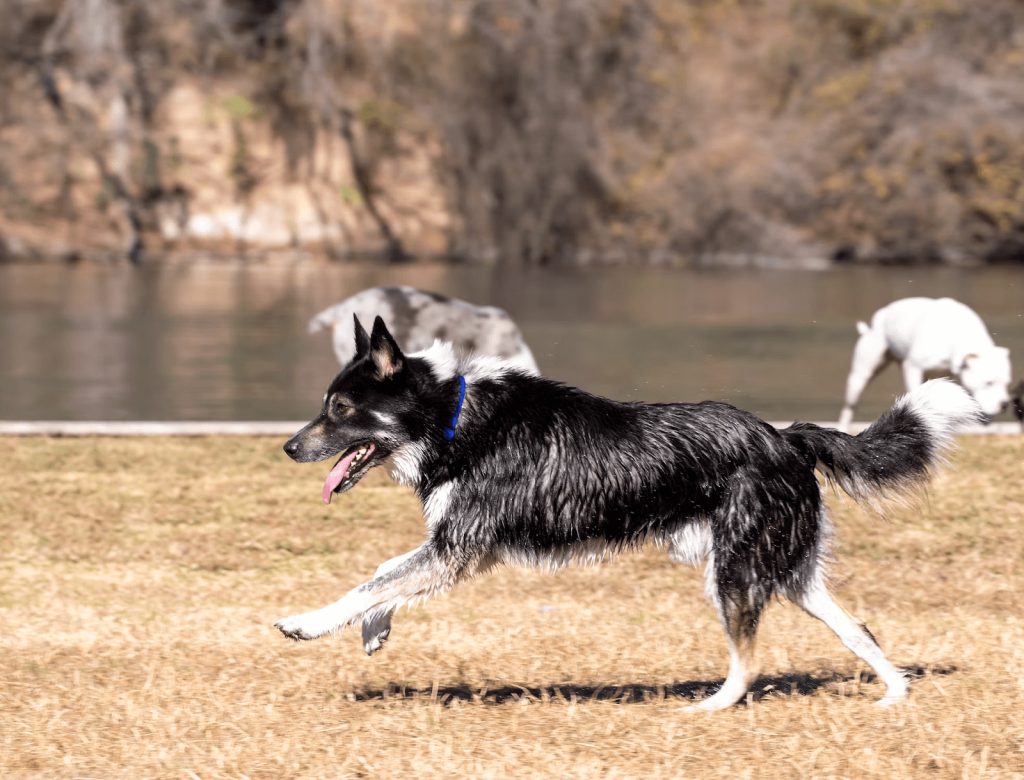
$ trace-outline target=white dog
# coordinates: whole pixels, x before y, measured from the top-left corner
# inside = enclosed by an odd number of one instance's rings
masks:
[[[926,374],[953,374],[979,403],[986,415],[992,417],[1005,409],[1010,401],[1008,389],[1011,379],[1009,349],[996,346],[980,317],[969,307],[953,299],[908,298],[893,302],[874,313],[870,326],[863,322],[856,323],[860,337],[855,347],[846,389],[845,404],[840,414],[839,429],[846,431],[853,419],[854,410],[866,385],[893,360],[901,363],[906,390],[910,391],[922,384]]]
[[[365,321],[373,321],[379,314],[386,322],[402,351],[415,352],[431,347],[435,339],[451,342],[463,352],[501,357],[530,374],[541,375],[535,359],[514,321],[500,307],[480,306],[408,286],[369,288],[321,312],[310,320],[308,329],[311,334],[329,326],[333,328],[333,345],[336,356],[343,366],[356,355],[352,334],[354,315]]]

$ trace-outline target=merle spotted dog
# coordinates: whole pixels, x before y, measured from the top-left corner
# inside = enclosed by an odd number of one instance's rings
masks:
[[[315,333],[326,327],[332,327],[334,351],[340,363],[345,366],[354,356],[354,346],[351,334],[351,325],[354,316],[370,322],[378,315],[391,324],[391,331],[397,343],[408,353],[429,347],[435,339],[452,342],[456,349],[466,354],[473,353],[502,357],[529,373],[540,374],[538,366],[517,325],[504,310],[491,306],[481,306],[408,286],[369,288],[317,314],[309,323],[309,333]]]

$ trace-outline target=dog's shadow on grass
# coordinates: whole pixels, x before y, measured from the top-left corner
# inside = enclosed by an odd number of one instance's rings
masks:
[[[471,686],[467,684],[421,689],[392,684],[377,690],[364,689],[350,692],[347,697],[356,701],[385,701],[404,699],[435,701],[449,707],[456,702],[498,705],[525,700],[545,703],[559,701],[565,703],[593,701],[612,701],[620,704],[649,702],[672,698],[698,700],[714,694],[722,684],[723,680],[705,680],[656,685],[631,683],[592,685],[582,685],[570,683],[541,686],[525,686],[501,684],[493,686]],[[851,675],[833,671],[815,674],[797,673],[759,677],[748,692],[755,702],[769,696],[809,696],[823,689],[845,696],[861,695],[861,685],[875,681],[877,676],[869,671]],[[954,666],[910,666],[902,668],[910,678],[917,679],[929,675],[949,675],[958,669]]]

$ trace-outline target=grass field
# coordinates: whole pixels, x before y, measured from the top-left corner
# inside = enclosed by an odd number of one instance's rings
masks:
[[[837,497],[829,500],[841,535],[840,560],[833,570],[840,600],[867,622],[892,660],[917,674],[909,706],[874,707],[883,689],[827,629],[789,604],[771,606],[759,638],[763,674],[747,703],[719,714],[691,716],[680,709],[723,679],[728,660],[718,620],[703,599],[700,572],[673,564],[656,548],[595,568],[550,574],[504,569],[409,612],[398,613],[390,643],[371,659],[362,654],[357,632],[304,644],[285,641],[271,625],[281,617],[324,605],[371,575],[376,565],[419,544],[424,527],[414,495],[375,473],[326,508],[319,497],[328,464],[297,466],[285,458],[276,439],[4,439],[0,469],[0,775],[6,778],[297,777],[640,777],[649,778],[924,777],[931,778],[1024,777],[1024,438],[967,438],[923,506],[875,520]]]

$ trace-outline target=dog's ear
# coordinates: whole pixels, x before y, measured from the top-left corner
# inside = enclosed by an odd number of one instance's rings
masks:
[[[355,360],[364,356],[370,351],[370,338],[365,329],[361,324],[357,316],[353,313],[354,325],[354,331],[356,347]]]
[[[386,379],[392,377],[401,372],[404,366],[404,357],[400,349],[388,330],[382,318],[378,315],[375,319],[370,341],[370,355],[377,368],[377,374],[380,379]]]

